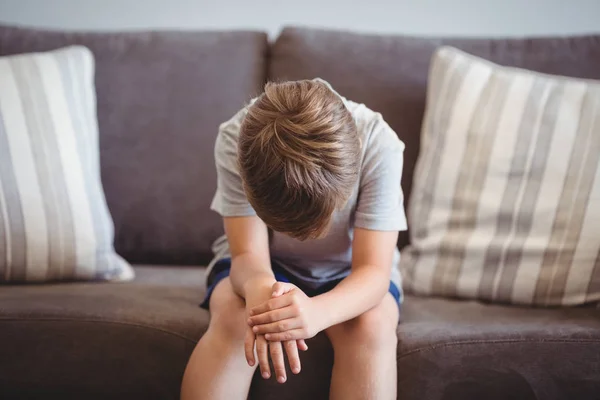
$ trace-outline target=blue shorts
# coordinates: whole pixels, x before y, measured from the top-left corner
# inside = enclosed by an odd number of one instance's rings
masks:
[[[306,285],[300,282],[292,275],[283,268],[272,262],[272,268],[276,280],[280,282],[285,282],[294,284],[310,297],[313,297],[328,292],[343,280],[343,278],[330,281],[324,283],[315,289],[306,287]],[[207,280],[207,291],[204,299],[200,306],[208,311],[211,296],[215,288],[219,282],[229,276],[231,267],[231,259],[224,259],[217,262],[214,266]],[[399,305],[400,299],[400,292],[398,287],[391,281],[389,287],[389,292]]]

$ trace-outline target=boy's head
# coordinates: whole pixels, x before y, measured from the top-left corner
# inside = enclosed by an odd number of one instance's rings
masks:
[[[340,97],[323,82],[305,80],[291,82],[267,84],[264,92],[249,108],[241,128],[238,147],[238,159],[246,196],[260,218],[272,229],[301,240],[321,237],[325,234],[334,211],[344,206],[357,183],[360,163],[360,141],[353,118]]]

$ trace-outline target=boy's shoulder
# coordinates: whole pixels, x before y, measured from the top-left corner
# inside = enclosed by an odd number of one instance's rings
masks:
[[[383,150],[402,153],[405,146],[396,133],[384,119],[380,113],[373,110],[364,104],[355,102],[351,100],[344,99],[346,106],[351,113],[356,124],[359,136],[363,144],[363,153],[379,152]]]

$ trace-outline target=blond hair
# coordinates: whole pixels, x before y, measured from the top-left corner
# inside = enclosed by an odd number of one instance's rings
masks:
[[[238,161],[246,195],[257,214],[270,228],[301,240],[321,237],[325,234],[334,211],[343,207],[357,184],[360,164],[360,142],[354,120],[341,98],[324,83],[318,81],[304,80],[280,83],[268,83],[263,94],[249,107],[241,128],[238,146]]]

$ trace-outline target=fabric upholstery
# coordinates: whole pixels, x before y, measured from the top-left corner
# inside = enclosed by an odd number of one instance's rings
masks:
[[[600,148],[600,82],[534,73],[526,70],[502,67],[450,47],[442,47],[433,57],[421,147],[410,206],[411,244],[403,251],[402,266],[406,286],[415,292],[529,305],[576,305],[600,300]]]
[[[115,225],[117,252],[132,262],[186,264],[209,262],[212,242],[223,232],[221,219],[208,208],[217,185],[213,151],[218,125],[230,117],[263,88],[266,71],[267,34],[257,32],[160,32],[92,33],[65,32],[6,27],[0,27],[0,55],[49,50],[73,44],[86,45],[95,55],[102,178],[107,200]]]
[[[0,283],[13,282],[38,282],[68,280],[130,280],[134,271],[113,250],[113,223],[109,214],[100,180],[98,138],[95,96],[93,84],[94,61],[90,51],[80,45],[50,52],[0,57]]]
[[[197,306],[203,297],[204,268],[164,266],[135,266],[136,278],[131,282],[110,284],[78,283],[14,286],[0,289],[0,399],[45,399],[49,397],[99,399],[177,399],[184,368],[196,342],[207,329],[208,313]],[[407,296],[402,309],[402,320],[398,330],[399,399],[479,400],[483,398],[500,399],[503,387],[521,395],[520,399],[563,399],[571,394],[579,400],[594,400],[600,389],[600,320],[595,308],[531,309]],[[309,351],[301,354],[303,372],[297,376],[288,373],[288,382],[284,385],[255,377],[250,399],[282,400],[327,399],[333,356],[331,347],[324,334],[308,341]]]
[[[31,399],[58,398],[87,399],[177,399],[184,368],[197,340],[207,328],[208,314],[197,306],[202,296],[203,268],[170,267],[136,267],[136,278],[133,282],[108,284],[83,283],[13,286],[0,289],[0,399]]]
[[[399,399],[439,399],[448,400],[505,399],[509,398],[528,400],[597,399],[600,392],[600,311],[593,307],[553,309],[535,309],[487,304],[476,302],[417,297],[408,294],[404,305],[399,332],[398,371]]]
[[[442,45],[451,45],[475,55],[503,65],[520,67],[546,73],[593,79],[600,79],[600,35],[562,38],[510,39],[473,39],[427,38],[385,35],[372,35],[304,28],[289,27],[284,29],[273,45],[268,79],[278,80],[310,79],[318,76],[328,81],[342,95],[354,101],[362,102],[376,111],[380,112],[406,145],[404,156],[404,173],[402,181],[407,206],[411,194],[414,167],[419,151],[421,123],[425,106],[427,79],[431,56],[436,48]],[[403,247],[408,243],[408,233],[401,233],[398,246]]]

